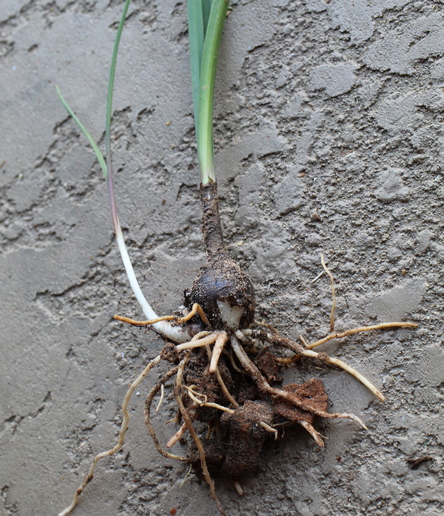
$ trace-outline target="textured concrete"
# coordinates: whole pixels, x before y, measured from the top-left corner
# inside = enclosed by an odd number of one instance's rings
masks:
[[[321,376],[331,397],[330,410],[354,412],[368,424],[368,434],[349,421],[319,421],[320,431],[329,438],[321,450],[302,429],[292,430],[283,443],[269,443],[257,475],[244,480],[245,497],[239,498],[229,483],[218,485],[218,494],[230,515],[443,515],[444,380],[443,353],[444,276],[443,210],[444,18],[440,2],[396,0],[306,0],[235,1],[224,34],[216,97],[216,149],[224,228],[233,254],[252,277],[258,291],[259,315],[295,339],[302,332],[310,341],[327,333],[330,304],[329,284],[325,277],[313,282],[321,270],[319,254],[323,252],[336,278],[338,294],[337,329],[396,319],[417,321],[420,328],[357,336],[324,348],[362,371],[388,396],[382,404],[346,373],[308,362],[286,373],[288,380]],[[104,183],[89,147],[56,98],[56,83],[98,141],[103,139],[107,73],[121,2],[102,0],[2,0],[0,7],[0,126],[1,248],[0,469],[1,515],[52,515],[66,506],[89,466],[92,455],[113,445],[120,420],[119,407],[128,384],[163,345],[152,333],[111,322],[113,313],[141,317],[127,284],[113,238]],[[120,215],[138,276],[159,314],[176,308],[204,258],[200,245],[199,208],[184,3],[173,0],[134,1],[123,39],[118,65],[113,132],[113,148]],[[115,458],[104,460],[74,515],[166,515],[175,507],[178,515],[200,516],[216,514],[206,486],[189,477],[181,488],[187,469],[158,456],[143,426],[143,397],[161,370],[143,383],[131,407],[133,416],[126,446]],[[173,415],[170,398],[154,421],[164,442],[175,430],[162,424]],[[413,470],[406,461],[427,456],[432,458]]]

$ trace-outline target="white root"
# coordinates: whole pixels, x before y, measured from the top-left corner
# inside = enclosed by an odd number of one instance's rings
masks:
[[[189,397],[199,406],[203,406],[215,408],[219,410],[227,412],[234,415],[234,410],[213,402],[207,402],[207,396],[201,393],[199,393],[193,390],[193,386],[188,386],[184,385],[187,391]],[[199,396],[203,398],[203,400],[200,400],[196,397]]]
[[[77,504],[80,496],[88,483],[92,480],[96,466],[99,460],[105,457],[113,455],[119,451],[123,446],[130,419],[130,415],[128,411],[128,405],[134,391],[155,365],[161,361],[161,356],[158,356],[150,362],[143,371],[129,387],[124,399],[122,406],[122,411],[124,415],[117,444],[111,449],[100,453],[95,456],[93,460],[88,473],[80,486],[77,490],[70,505],[57,516],[65,516],[71,513],[71,512]],[[188,349],[205,346],[215,342],[219,334],[218,332],[208,335],[208,332],[201,332],[190,341],[181,344],[176,347],[179,352]]]
[[[190,434],[198,450],[201,464],[202,472],[205,479],[210,489],[211,495],[217,506],[218,511],[223,515],[227,516],[216,494],[214,481],[212,479],[207,466],[206,459],[206,455],[201,441],[194,428],[190,417],[186,410],[183,402],[181,393],[184,369],[186,364],[190,357],[191,351],[189,350],[180,365],[177,373],[176,380],[175,395],[178,406]]]
[[[341,338],[361,332],[394,328],[412,328],[417,327],[417,323],[403,322],[391,322],[371,326],[354,328],[343,332],[333,333],[314,343],[308,345],[302,335],[300,338],[304,345],[304,348],[297,344],[289,340],[282,337],[277,333],[268,332],[263,335],[271,344],[276,341],[284,344],[287,348],[292,349],[295,354],[293,357],[285,358],[274,358],[278,363],[285,364],[291,364],[301,356],[319,359],[321,361],[335,365],[343,369],[357,379],[364,385],[381,401],[385,400],[384,396],[372,383],[356,370],[341,360],[331,357],[324,353],[317,353],[310,350],[331,340]],[[239,340],[243,340],[255,334],[255,330],[247,329],[242,331],[237,331],[235,335]],[[331,326],[334,326],[334,312],[335,302],[333,306],[330,320]],[[327,268],[326,273],[330,275]],[[332,290],[334,288],[332,283]]]
[[[225,396],[228,400],[233,406],[235,408],[239,407],[239,405],[232,395],[230,393],[228,390],[222,377],[218,367],[216,367],[215,373],[219,384]],[[209,346],[207,346],[207,354],[209,359],[211,359],[211,350]]]

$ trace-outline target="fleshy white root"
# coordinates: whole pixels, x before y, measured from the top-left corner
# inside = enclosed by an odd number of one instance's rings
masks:
[[[238,481],[234,481],[233,484],[234,487],[239,496],[243,496],[244,492],[239,482]]]
[[[217,368],[218,361],[223,350],[224,346],[228,339],[227,333],[224,331],[218,335],[214,346],[209,369],[209,373],[215,373]]]
[[[273,433],[275,441],[278,437],[278,431],[274,428],[268,424],[263,421],[261,421],[260,424],[265,430],[271,433]]]
[[[218,332],[213,333],[208,335],[204,337],[195,340],[193,339],[190,341],[176,346],[177,351],[181,352],[181,351],[193,349],[194,348],[203,347],[213,343],[217,340]]]
[[[235,408],[239,407],[239,405],[235,399],[233,397],[228,390],[217,366],[216,365],[215,373],[219,384],[222,390],[222,391],[227,399]],[[212,355],[211,350],[208,345],[206,348],[207,350],[207,354],[210,361],[211,361]]]
[[[105,457],[113,455],[119,451],[123,446],[130,419],[130,415],[128,411],[128,406],[133,393],[137,387],[154,367],[163,359],[159,355],[147,365],[143,371],[129,387],[124,399],[122,406],[122,411],[124,416],[120,430],[117,444],[111,449],[100,453],[95,456],[89,470],[82,483],[76,491],[71,504],[57,516],[65,516],[70,514],[77,504],[80,496],[88,483],[92,480],[96,466],[99,460]],[[212,334],[207,334],[210,332],[201,332],[188,342],[176,346],[177,351],[189,350],[198,347],[203,347],[213,343],[225,332],[216,332]],[[145,422],[159,452],[166,457],[178,460],[187,461],[186,457],[182,457],[165,452],[161,447],[150,421],[149,414],[149,409],[145,411]],[[167,380],[176,373],[179,368],[177,367],[166,373],[149,394],[147,400],[150,398],[149,407],[152,400],[149,395],[154,396]],[[187,317],[190,318],[199,312],[199,305],[195,304],[193,307],[194,313],[190,312]],[[173,316],[165,316],[169,318]],[[166,320],[164,318],[159,319]]]
[[[308,357],[315,358],[327,363],[335,365],[343,369],[357,379],[364,385],[381,401],[385,401],[385,397],[371,382],[360,373],[353,368],[342,361],[338,359],[331,357],[324,353],[317,353],[311,350],[307,350],[303,352],[303,356]]]
[[[235,411],[231,409],[216,403],[207,401],[207,397],[205,394],[199,393],[193,390],[193,386],[185,386],[188,396],[199,406],[204,406],[213,408],[233,414]],[[199,401],[198,396],[202,397],[204,399]]]

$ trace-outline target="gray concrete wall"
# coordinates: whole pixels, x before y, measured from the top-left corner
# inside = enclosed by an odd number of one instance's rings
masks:
[[[313,340],[326,334],[331,300],[327,278],[312,282],[321,271],[319,254],[323,252],[336,278],[338,295],[337,329],[397,319],[417,321],[419,328],[358,336],[328,345],[325,350],[364,372],[388,396],[382,404],[346,373],[306,361],[286,374],[287,380],[301,381],[314,375],[322,378],[331,399],[331,410],[357,413],[371,429],[367,434],[350,421],[320,421],[318,427],[329,440],[321,450],[301,428],[291,431],[284,442],[269,444],[257,475],[244,480],[245,497],[239,498],[229,483],[219,484],[217,492],[230,515],[375,515],[442,514],[444,498],[442,463],[443,438],[443,206],[444,20],[442,3],[429,1],[311,0],[239,0],[227,20],[217,82],[215,136],[223,222],[231,251],[253,278],[259,302],[258,314],[290,337]],[[108,68],[121,2],[77,0],[2,0],[0,6],[0,113],[1,249],[0,464],[1,515],[51,515],[64,508],[89,467],[92,455],[114,444],[120,421],[119,408],[127,385],[161,348],[163,342],[148,331],[125,327],[111,320],[114,313],[142,317],[129,289],[112,234],[106,189],[93,154],[55,96],[56,83],[97,140],[103,139]],[[168,313],[180,303],[204,257],[200,243],[198,184],[192,114],[184,2],[170,0],[134,1],[122,41],[116,84],[113,146],[119,213],[139,279],[158,313]],[[132,419],[127,444],[117,457],[103,461],[74,515],[150,514],[207,515],[216,513],[206,486],[189,477],[181,488],[187,469],[158,456],[143,426],[143,397],[161,369],[142,385],[131,406]],[[171,395],[154,421],[164,442],[176,429],[163,423],[173,415]],[[426,456],[433,458],[412,470],[407,460]]]

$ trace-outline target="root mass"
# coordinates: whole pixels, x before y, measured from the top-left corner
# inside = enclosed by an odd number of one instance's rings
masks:
[[[69,514],[76,504],[80,494],[92,478],[95,466],[101,458],[114,454],[122,448],[129,421],[128,403],[135,388],[155,365],[164,360],[171,365],[148,394],[145,403],[145,423],[159,453],[166,457],[189,463],[198,477],[206,481],[219,513],[226,514],[217,496],[213,477],[225,476],[232,480],[234,489],[241,495],[240,477],[257,469],[264,445],[268,440],[283,436],[283,429],[290,424],[300,424],[313,438],[319,446],[324,446],[323,437],[314,427],[317,417],[352,419],[366,429],[365,424],[354,414],[328,412],[328,396],[320,379],[311,378],[301,384],[282,385],[281,368],[294,366],[303,358],[315,359],[343,369],[354,376],[373,392],[380,401],[384,399],[382,393],[357,371],[340,360],[311,350],[334,338],[339,339],[361,332],[404,327],[416,327],[414,323],[387,323],[335,332],[334,325],[335,292],[333,278],[322,257],[322,264],[331,281],[333,304],[330,320],[331,333],[320,340],[308,345],[301,336],[302,344],[296,343],[282,336],[271,326],[254,322],[255,298],[252,282],[230,256],[224,244],[219,216],[216,183],[210,183],[200,188],[203,208],[203,238],[208,262],[200,269],[191,289],[185,292],[185,306],[188,311],[184,316],[167,316],[151,321],[138,322],[124,317],[115,317],[121,321],[137,325],[148,325],[159,320],[173,320],[174,324],[184,325],[193,338],[188,342],[178,344],[168,342],[159,356],[154,359],[130,387],[123,406],[124,419],[117,444],[111,450],[98,454],[70,506],[61,515]],[[186,455],[175,455],[162,447],[151,420],[151,405],[158,392],[163,391],[165,383],[175,377],[174,395],[177,405],[176,421],[179,428],[165,446],[168,450],[186,441],[191,444]]]

